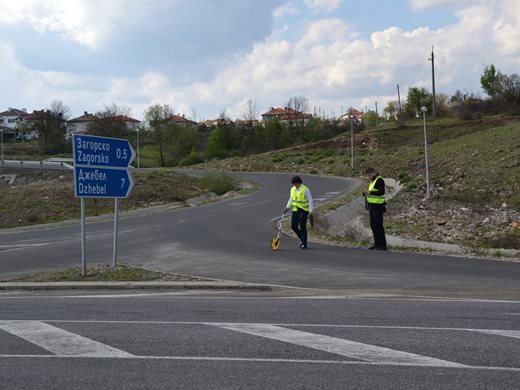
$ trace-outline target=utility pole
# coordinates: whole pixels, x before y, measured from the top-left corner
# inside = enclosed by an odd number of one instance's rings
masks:
[[[397,84],[398,103],[399,115],[401,115],[402,111],[401,101],[400,94],[399,84]]]
[[[379,124],[378,117],[378,110],[377,101],[375,102],[375,106],[376,122],[376,126],[377,128]]]
[[[436,103],[435,84],[435,78],[434,59],[434,46],[432,45],[431,59],[430,57],[429,59],[432,64],[432,93],[433,97],[432,104],[432,118],[435,118],[436,112]]]

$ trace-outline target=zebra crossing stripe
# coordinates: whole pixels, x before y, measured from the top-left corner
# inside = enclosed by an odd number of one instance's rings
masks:
[[[126,352],[101,343],[64,330],[50,325],[40,321],[0,321],[0,329],[19,337],[40,347],[60,357],[109,357],[126,358],[135,356]]]
[[[206,324],[229,330],[276,340],[310,348],[335,354],[368,362],[382,364],[393,364],[438,367],[455,367],[460,368],[469,366],[462,364],[425,356],[357,342],[285,328],[267,324],[230,324],[208,323]]]

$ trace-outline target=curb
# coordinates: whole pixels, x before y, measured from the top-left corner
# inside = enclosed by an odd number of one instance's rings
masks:
[[[420,250],[427,250],[441,253],[450,256],[478,257],[487,256],[493,259],[498,257],[502,260],[514,261],[514,257],[520,257],[520,250],[511,249],[491,248],[481,249],[479,254],[461,245],[448,243],[417,240],[386,234],[388,244],[395,249],[404,248],[414,248]],[[350,202],[324,215],[327,225],[325,229],[326,233],[335,236],[344,236],[347,230],[357,238],[361,240],[370,242],[372,238],[372,230],[363,224],[363,216],[365,213],[364,200],[361,196]],[[387,200],[393,197],[403,188],[397,180],[390,178],[384,178],[386,184],[389,190]],[[501,254],[504,258],[496,254]]]
[[[4,282],[0,283],[0,291],[11,290],[91,290],[95,289],[104,290],[143,289],[171,289],[175,290],[194,289],[223,290],[261,290],[268,291],[272,290],[272,286],[260,284],[235,282],[215,281],[203,281],[199,282],[193,281],[187,281],[141,282],[130,281],[126,282],[31,282]]]

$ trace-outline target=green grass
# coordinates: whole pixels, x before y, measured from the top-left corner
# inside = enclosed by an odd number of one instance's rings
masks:
[[[151,271],[143,268],[122,264],[118,265],[115,270],[110,265],[100,264],[92,264],[87,267],[87,274],[82,277],[80,268],[73,268],[60,271],[35,273],[22,277],[9,280],[9,282],[60,282],[93,281],[106,282],[115,281],[200,281],[208,279],[171,273],[167,273]]]
[[[239,180],[232,175],[225,173],[219,173],[211,172],[206,174],[200,178],[200,182],[203,187],[214,193],[218,195],[222,195],[230,191],[235,191],[239,190]]]
[[[158,167],[160,159],[160,155],[159,150],[156,145],[148,144],[140,146],[139,153],[140,157],[139,160],[141,168],[150,167]],[[133,166],[137,167],[137,157],[133,162]]]

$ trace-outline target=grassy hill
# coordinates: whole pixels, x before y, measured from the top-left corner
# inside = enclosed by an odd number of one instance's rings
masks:
[[[354,168],[351,167],[351,133],[341,134],[333,139],[251,156],[214,161],[196,167],[215,170],[236,171],[275,171],[365,178],[364,171],[369,166],[376,168],[383,176],[399,179],[405,188],[389,204],[384,223],[388,233],[411,238],[433,241],[458,243],[475,248],[520,248],[520,117],[496,116],[467,121],[453,119],[427,120],[428,147],[431,197],[426,199],[423,123],[420,119],[408,122],[403,126],[388,124],[354,134]],[[22,184],[28,174],[27,185],[17,185],[13,188],[0,184],[0,228],[60,220],[77,216],[78,210],[69,178],[46,178],[49,174],[18,172]],[[201,184],[166,171],[159,174],[142,174],[134,177],[136,184],[128,200],[122,204],[123,210],[188,198],[207,191]],[[8,144],[7,154],[19,158],[37,159],[37,144]],[[96,214],[110,211],[114,203],[101,200],[88,209]]]
[[[398,178],[406,188],[389,204],[386,222],[388,232],[412,238],[458,243],[475,247],[499,247],[520,249],[520,117],[506,117],[499,116],[470,121],[463,121],[455,119],[427,120],[428,151],[431,197],[425,200],[426,190],[424,151],[424,131],[421,119],[402,126],[388,124],[354,134],[354,169],[351,168],[350,133],[342,134],[334,139],[252,156],[215,161],[203,166],[210,169],[245,171],[275,171],[360,177],[364,177],[364,171],[369,165],[375,168],[385,177]]]

